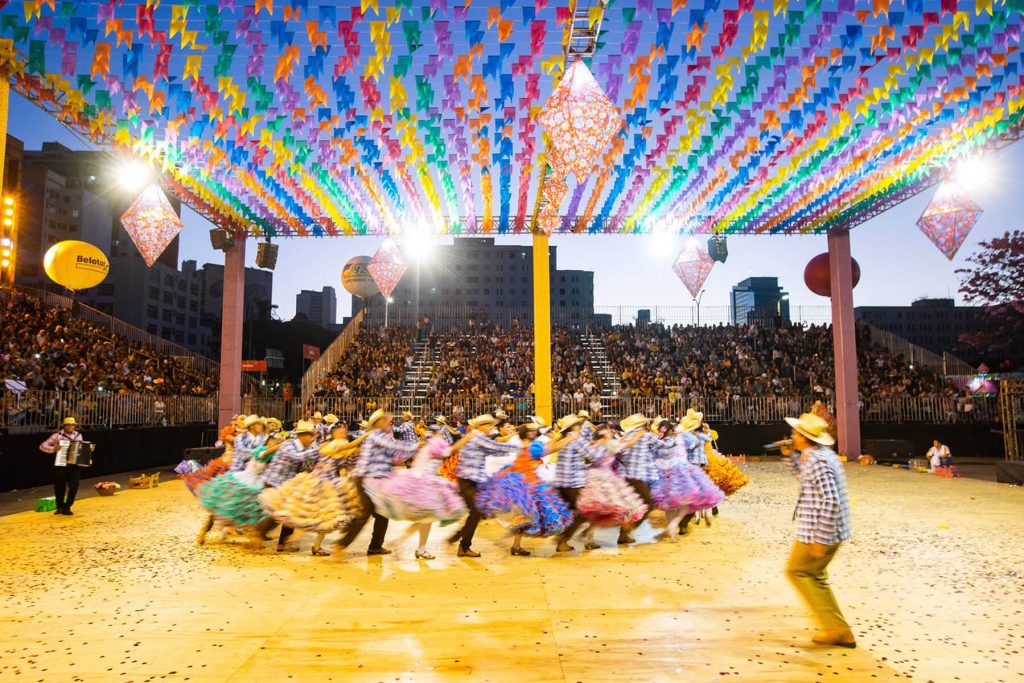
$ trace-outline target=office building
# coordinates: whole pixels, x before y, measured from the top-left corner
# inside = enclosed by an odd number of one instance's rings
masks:
[[[399,324],[414,324],[419,314],[430,316],[433,323],[444,322],[458,324],[472,318],[506,325],[515,322],[531,325],[533,316],[533,263],[531,246],[522,245],[496,245],[494,238],[455,238],[453,244],[433,248],[429,259],[418,261],[410,256],[405,257],[408,267],[393,293],[388,309],[389,320]],[[590,323],[594,313],[594,284],[592,271],[557,270],[556,246],[549,249],[552,321],[558,324],[582,327]],[[379,294],[367,299],[368,315],[372,320],[383,320],[385,301]],[[353,297],[353,312],[358,311],[363,303],[358,297]]]
[[[325,286],[321,291],[302,290],[296,297],[296,316],[303,316],[310,321],[318,324],[325,328],[330,329],[337,325],[337,299],[334,287]]]
[[[206,263],[198,269],[195,261],[184,261],[182,270],[193,269],[201,292],[201,321],[208,326],[219,325],[222,316],[224,277],[224,265]],[[253,267],[245,267],[244,279],[243,320],[246,321],[270,318],[273,286],[273,272]]]
[[[754,277],[743,280],[733,287],[730,298],[730,316],[733,324],[746,324],[754,322],[788,323],[790,319],[788,293],[782,290],[776,277]]]
[[[979,330],[983,322],[984,311],[981,307],[957,306],[952,298],[925,298],[914,302],[909,306],[859,306],[854,309],[855,318],[869,323],[935,353],[954,352],[958,349],[960,336]]]

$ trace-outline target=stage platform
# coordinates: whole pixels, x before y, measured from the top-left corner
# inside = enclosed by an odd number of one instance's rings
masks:
[[[198,547],[193,542],[204,513],[180,482],[80,501],[72,518],[28,511],[0,518],[0,681],[510,681],[729,681],[794,683],[806,681],[1021,681],[1024,670],[1024,488],[966,479],[951,480],[889,468],[848,466],[856,540],[840,550],[830,575],[859,641],[856,651],[810,646],[812,627],[782,573],[791,538],[796,483],[779,463],[746,464],[751,483],[723,505],[711,528],[700,527],[678,542],[615,548],[613,535],[601,534],[602,550],[554,558],[552,541],[525,541],[535,557],[512,558],[496,523],[481,525],[478,560],[458,560],[438,529],[431,542],[437,561],[416,562],[411,540],[389,557],[365,557],[366,534],[341,560],[309,556],[310,537],[302,538],[300,554],[254,553],[235,540]],[[397,538],[401,525],[393,523],[389,538]]]

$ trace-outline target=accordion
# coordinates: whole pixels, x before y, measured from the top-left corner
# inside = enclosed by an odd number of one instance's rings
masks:
[[[69,443],[67,454],[67,464],[83,467],[90,467],[93,463],[92,458],[92,454],[95,447],[92,442],[84,441],[73,441]]]

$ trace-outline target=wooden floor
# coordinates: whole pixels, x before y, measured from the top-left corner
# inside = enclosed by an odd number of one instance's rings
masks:
[[[366,558],[364,538],[341,560],[251,551],[234,541],[196,547],[192,541],[203,514],[180,482],[80,502],[73,518],[28,512],[0,518],[0,681],[27,681],[681,681],[1024,681],[1024,489],[971,480],[953,481],[892,469],[848,467],[856,540],[840,551],[831,573],[836,592],[858,636],[860,648],[852,651],[809,646],[812,627],[780,572],[789,547],[795,483],[779,465],[750,464],[751,484],[725,504],[713,527],[696,529],[678,543],[616,548],[610,535],[601,537],[605,550],[554,558],[551,541],[526,541],[536,557],[512,558],[496,524],[483,524],[477,545],[482,559],[457,560],[437,530],[431,542],[437,561],[415,562],[412,540],[386,558]]]

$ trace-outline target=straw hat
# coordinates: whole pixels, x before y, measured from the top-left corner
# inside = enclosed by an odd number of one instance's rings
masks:
[[[363,431],[367,431],[369,428],[367,421],[363,420],[358,423],[358,425],[359,429]]]
[[[816,443],[827,446],[834,445],[835,441],[833,437],[828,432],[829,423],[826,420],[816,415],[809,413],[804,413],[798,418],[786,417],[785,421],[796,431],[808,439]]]
[[[443,425],[447,424],[445,415],[439,415],[435,417],[435,423]]]
[[[703,413],[690,408],[680,422],[680,429],[684,432],[692,432],[699,428],[703,422]]]
[[[73,417],[68,417],[64,419],[62,424],[66,426],[66,425],[70,425],[77,426],[78,424],[75,418]]]
[[[412,420],[414,417],[413,413],[412,413],[408,411],[403,411],[402,416],[403,420]]]
[[[501,420],[508,420],[508,415],[503,410],[499,409],[494,411],[493,415],[496,419]]]
[[[649,420],[646,416],[641,413],[636,413],[624,419],[620,422],[620,426],[623,432],[627,432],[644,427],[648,424]]]
[[[330,432],[332,433],[336,430],[342,428],[346,428],[346,430],[348,426],[345,422],[339,421],[330,426]]]
[[[372,429],[377,427],[378,423],[387,417],[391,417],[393,415],[383,409],[377,409],[366,421],[366,429]]]
[[[469,420],[468,424],[473,427],[482,427],[496,424],[497,421],[493,415],[489,414],[484,414],[475,417]]]
[[[330,425],[335,424],[339,422],[339,418],[332,413],[324,416],[324,422]]]
[[[582,419],[577,415],[567,415],[558,420],[556,424],[557,431],[564,433],[573,427],[581,423]]]
[[[584,420],[589,420],[591,416],[588,410],[579,410],[577,414],[578,417]]]
[[[274,425],[278,427],[282,426],[281,420],[275,417],[268,417],[265,421],[268,428]],[[273,429],[272,429],[269,431],[278,431]]]
[[[548,426],[547,421],[543,417],[530,415],[532,416],[527,416],[529,421],[538,424],[541,428]]]
[[[263,418],[257,415],[253,414],[245,418],[242,423],[242,428],[247,429],[256,424],[264,422]]]
[[[317,432],[317,428],[315,424],[309,421],[301,420],[296,423],[293,431],[297,435],[305,433],[308,434],[314,434]]]
[[[320,411],[316,411],[312,416],[314,420],[323,420],[324,416],[323,415]]]

